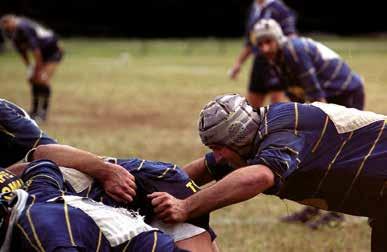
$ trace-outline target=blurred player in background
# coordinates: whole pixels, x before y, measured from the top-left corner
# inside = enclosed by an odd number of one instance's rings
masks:
[[[56,141],[45,134],[23,109],[16,105],[4,99],[0,99],[0,167],[6,167],[15,163],[23,159],[29,151],[39,145],[56,143]]]
[[[248,100],[253,107],[258,107],[262,105],[267,94],[271,92],[271,102],[278,102],[283,100],[283,87],[280,85],[272,84],[267,77],[268,76],[267,72],[272,71],[267,61],[260,52],[258,48],[250,42],[250,33],[256,22],[262,19],[267,19],[271,18],[276,20],[280,25],[286,36],[292,37],[297,35],[296,26],[296,17],[293,11],[288,8],[281,0],[255,0],[252,4],[249,13],[246,27],[244,47],[242,49],[229,73],[231,79],[235,79],[240,71],[243,64],[251,55],[254,55],[254,59],[250,74],[247,97]]]
[[[50,82],[59,62],[61,61],[63,53],[63,49],[59,46],[57,37],[52,31],[45,28],[39,24],[31,20],[13,15],[5,15],[0,20],[0,27],[4,30],[5,34],[12,42],[15,48],[20,54],[28,70],[28,80],[31,84],[32,96],[32,105],[30,113],[31,117],[38,120],[46,120],[48,108],[49,108],[51,92],[51,86]],[[31,52],[33,60],[31,62],[28,53]]]
[[[364,91],[363,82],[359,75],[352,71],[348,65],[333,51],[320,43],[308,38],[299,37],[295,38],[288,38],[284,36],[279,25],[272,19],[258,21],[254,28],[252,34],[252,43],[258,47],[261,52],[272,64],[275,71],[270,78],[274,84],[276,79],[279,84],[285,86],[290,100],[300,102],[310,102],[319,101],[337,104],[352,108],[356,108],[362,110],[364,107]],[[344,220],[344,216],[337,213],[327,213],[317,219],[315,217],[320,213],[317,208],[307,207],[302,210],[284,218],[282,220],[286,222],[298,222],[305,223],[314,230],[323,225],[327,225],[334,226]]]
[[[259,21],[254,27],[251,38],[253,43],[274,67],[275,71],[273,79],[286,87],[287,94],[292,101],[305,102],[311,102],[318,101],[339,104],[351,108],[363,109],[365,97],[363,81],[359,75],[353,71],[343,59],[333,51],[322,44],[309,38],[299,37],[289,38],[283,35],[281,28],[277,22],[272,19]]]

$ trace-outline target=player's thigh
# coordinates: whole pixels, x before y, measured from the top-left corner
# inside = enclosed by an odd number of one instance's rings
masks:
[[[183,240],[177,241],[176,244],[179,248],[190,251],[195,252],[195,251],[202,252],[212,252],[217,250],[214,250],[211,238],[208,232],[204,232],[200,234]]]
[[[40,77],[44,84],[49,84],[50,80],[51,82],[52,76],[53,76],[58,65],[58,63],[56,62],[49,62],[45,64],[44,64],[41,71],[41,75]]]

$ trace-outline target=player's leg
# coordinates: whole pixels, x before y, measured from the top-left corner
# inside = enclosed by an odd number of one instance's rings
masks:
[[[212,243],[211,238],[208,232],[205,232],[187,239],[181,240],[177,242],[176,243],[176,244],[179,248],[184,249],[190,251],[206,252],[210,252],[217,251],[212,247],[211,247],[207,245]]]
[[[181,249],[177,247],[172,238],[165,234],[159,231],[152,231],[144,232],[138,235],[131,240],[127,247],[121,251],[133,252],[144,251],[167,252],[187,252],[187,250]]]
[[[265,86],[264,80],[265,80],[264,74],[266,70],[267,66],[266,60],[261,56],[257,55],[254,59],[253,64],[251,68],[250,76],[247,93],[246,97],[251,106],[256,107],[254,108],[260,107],[263,105],[268,91]]]
[[[41,103],[40,106],[41,106],[40,111],[38,111],[39,116],[44,120],[46,119],[47,113],[49,107],[51,94],[51,80],[54,73],[59,63],[55,62],[49,62],[45,64],[44,64],[41,71],[41,75],[39,77],[39,86]]]

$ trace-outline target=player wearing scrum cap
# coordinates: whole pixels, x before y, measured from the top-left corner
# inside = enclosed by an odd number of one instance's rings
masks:
[[[363,82],[359,75],[354,72],[336,53],[322,44],[309,38],[300,37],[288,38],[283,35],[281,28],[275,20],[271,19],[258,21],[254,27],[250,37],[253,44],[257,46],[261,52],[274,67],[275,71],[272,81],[276,80],[286,87],[288,95],[292,101],[310,102],[317,101],[322,101],[360,109],[364,109],[364,93]]]
[[[184,167],[191,177],[202,184],[218,178],[217,183],[183,200],[177,199],[164,192],[156,192],[151,195],[156,214],[165,221],[178,222],[236,203],[249,199],[261,193],[274,195],[323,209],[372,218],[372,251],[386,251],[387,247],[385,236],[387,225],[387,203],[386,192],[387,170],[385,166],[387,159],[387,139],[386,116],[332,104],[317,102],[311,104],[289,103],[279,103],[254,111],[241,95],[223,95],[207,104],[201,112],[199,120],[199,134],[204,144],[214,151]]]
[[[250,35],[255,23],[263,19],[274,19],[279,23],[286,36],[297,36],[296,25],[296,15],[283,1],[277,0],[254,0],[249,11],[247,20],[244,45],[241,51],[237,57],[234,64],[230,70],[229,73],[231,79],[235,79],[239,73],[244,63],[253,54],[253,63],[251,67],[248,88],[247,98],[254,107],[258,107],[262,105],[267,94],[269,94],[271,98],[271,102],[278,102],[283,100],[283,92],[284,88],[276,82],[272,82],[268,76],[268,72],[273,71],[265,58],[260,52],[256,45],[252,44],[250,40]]]
[[[62,58],[63,52],[62,48],[59,45],[57,36],[52,31],[47,29],[41,25],[29,19],[10,14],[3,16],[0,20],[0,27],[4,30],[5,34],[12,42],[15,48],[19,53],[28,69],[27,78],[31,85],[32,97],[32,105],[30,113],[31,117],[38,120],[45,120],[47,115],[51,94],[51,86],[50,84],[53,74]],[[32,54],[34,63],[29,59],[28,54],[29,50]]]

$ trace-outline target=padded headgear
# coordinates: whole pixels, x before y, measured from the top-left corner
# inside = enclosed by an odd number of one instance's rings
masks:
[[[199,123],[199,133],[202,143],[208,146],[211,145],[224,145],[235,151],[243,157],[249,154],[252,148],[253,142],[258,130],[259,124],[259,119],[258,115],[248,103],[245,98],[238,94],[228,94],[216,97],[214,101],[209,102],[203,109],[200,114]]]
[[[260,19],[254,26],[250,33],[250,40],[253,45],[257,45],[261,39],[269,37],[274,38],[277,42],[279,44],[283,44],[286,39],[279,24],[273,19]]]

